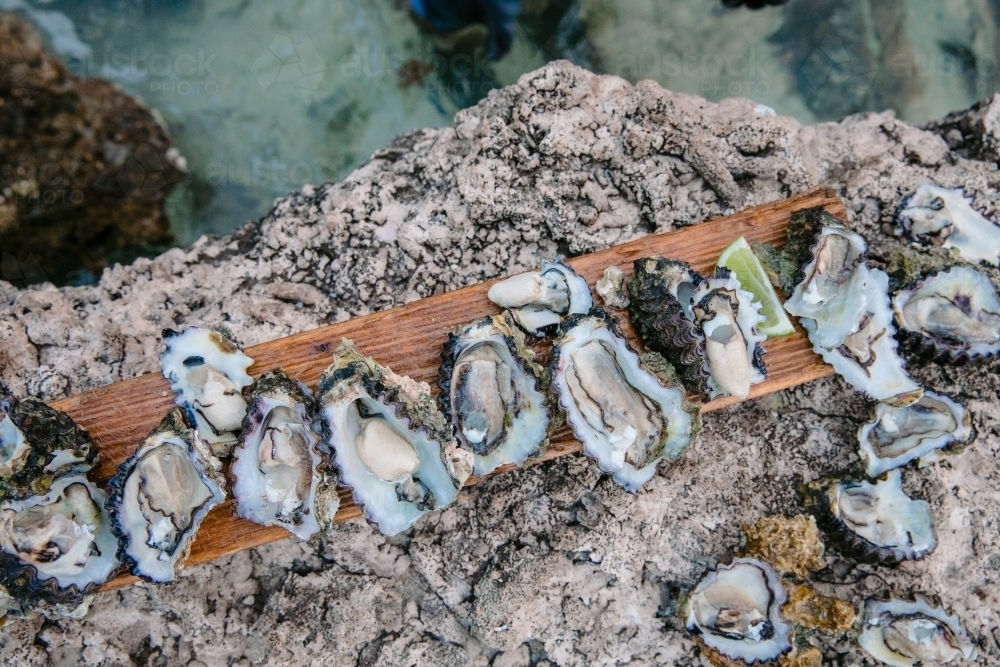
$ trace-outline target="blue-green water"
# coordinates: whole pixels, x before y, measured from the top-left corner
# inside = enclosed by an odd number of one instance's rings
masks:
[[[224,234],[265,213],[276,198],[305,185],[340,179],[396,135],[410,129],[451,124],[454,112],[552,59],[564,57],[597,71],[616,74],[633,81],[650,78],[673,90],[701,95],[711,100],[744,95],[809,124],[860,111],[892,108],[905,119],[921,123],[966,106],[998,90],[996,0],[791,0],[786,6],[755,11],[723,8],[716,0],[526,0],[512,52],[498,64],[465,55],[442,56],[435,48],[442,44],[419,31],[401,1],[365,0],[262,2],[215,0],[162,2],[89,0],[0,0],[0,9],[17,9],[39,26],[76,74],[109,78],[159,112],[193,175],[172,194],[167,209],[179,245],[188,244],[204,233]],[[474,29],[464,41],[475,43]]]

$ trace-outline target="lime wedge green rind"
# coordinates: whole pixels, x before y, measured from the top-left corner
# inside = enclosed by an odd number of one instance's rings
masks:
[[[763,266],[744,237],[740,237],[725,249],[718,260],[717,265],[728,269],[735,274],[742,288],[752,293],[757,301],[762,304],[761,314],[767,319],[758,327],[758,332],[771,338],[788,335],[794,332],[794,327],[784,310],[782,304],[769,279]]]

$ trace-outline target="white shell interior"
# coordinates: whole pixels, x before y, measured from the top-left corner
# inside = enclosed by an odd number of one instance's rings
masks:
[[[271,396],[259,396],[251,408],[262,417],[241,438],[240,444],[234,451],[232,492],[240,516],[260,524],[282,526],[301,539],[307,540],[320,529],[315,510],[317,486],[321,480],[319,469],[322,460],[318,452],[319,436],[310,428],[305,406],[285,394]]]
[[[947,189],[931,184],[922,184],[914,193],[899,212],[896,234],[907,234],[918,241],[927,242],[947,248],[956,248],[963,258],[973,263],[983,261],[997,266],[1000,261],[1000,227],[983,216],[972,207],[971,200],[965,198],[962,189]]]
[[[870,599],[866,601],[863,619],[863,630],[857,641],[872,657],[891,667],[915,667],[928,664],[947,664],[958,658],[972,659],[976,653],[976,648],[957,617],[947,614],[942,608],[932,605],[923,596],[917,596],[916,600],[882,600]]]
[[[922,467],[939,459],[941,449],[954,442],[963,442],[971,436],[971,428],[965,408],[960,404],[945,396],[926,390],[922,397],[916,402],[904,407],[894,407],[881,402],[877,407],[875,419],[863,425],[859,431],[860,453],[865,462],[868,476],[874,478],[891,469],[900,467],[914,460],[919,460]]]
[[[136,562],[135,573],[158,583],[174,581],[176,564],[185,557],[201,523],[211,509],[225,500],[225,491],[208,471],[217,469],[218,461],[204,459],[207,453],[188,443],[178,434],[168,430],[152,433],[129,461],[118,511],[118,526],[127,539],[125,553]]]
[[[626,342],[609,330],[604,320],[596,317],[586,317],[581,319],[557,341],[558,359],[553,376],[553,386],[558,396],[559,402],[576,437],[582,442],[585,453],[596,460],[602,471],[613,475],[614,480],[630,492],[636,493],[655,473],[657,463],[662,459],[675,460],[690,443],[693,417],[683,409],[684,392],[680,387],[663,387],[654,376],[640,367],[638,356],[627,348]],[[638,468],[626,460],[627,454],[647,427],[640,428],[637,421],[647,410],[646,401],[652,402],[666,421],[667,434],[661,455]],[[582,374],[574,365],[578,363],[591,363],[594,359],[610,366]],[[584,347],[595,343],[602,343],[606,354],[595,355],[587,354]],[[602,386],[592,385],[585,379],[589,377],[602,377]],[[619,404],[611,401],[617,396],[633,399]],[[638,409],[627,409],[634,403]]]
[[[18,501],[7,501],[0,508],[0,549],[19,557],[22,563],[34,565],[41,580],[54,578],[62,589],[75,586],[82,590],[88,585],[104,583],[119,564],[116,556],[117,542],[110,530],[110,520],[104,508],[106,494],[88,481],[84,475],[67,475],[54,481],[48,493]]]
[[[543,328],[560,323],[565,316],[589,312],[593,305],[592,296],[587,282],[566,265],[559,262],[542,265],[540,270],[518,274],[495,284],[488,290],[488,298],[500,307],[509,309],[516,322],[527,331],[537,336],[543,335]]]
[[[0,409],[0,477],[10,477],[17,473],[23,466],[31,449],[24,436],[23,432],[18,428],[5,410]]]

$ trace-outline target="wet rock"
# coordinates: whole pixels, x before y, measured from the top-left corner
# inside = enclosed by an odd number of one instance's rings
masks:
[[[127,258],[150,247],[165,246],[172,238],[163,209],[165,197],[187,176],[183,160],[171,145],[165,128],[150,109],[104,80],[77,78],[45,48],[38,33],[14,14],[0,12],[0,248],[2,252],[2,278],[20,287],[47,280],[59,284],[87,282],[89,273],[99,273],[109,260]]]

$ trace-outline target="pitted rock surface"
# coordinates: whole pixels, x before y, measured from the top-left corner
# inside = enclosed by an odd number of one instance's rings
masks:
[[[907,125],[886,111],[806,128],[746,99],[711,103],[645,83],[634,86],[558,62],[532,73],[456,116],[454,127],[399,136],[343,182],[309,187],[278,202],[270,214],[234,235],[106,271],[95,287],[18,289],[0,281],[0,378],[14,390],[50,400],[156,370],[161,328],[225,324],[246,346],[527,269],[556,256],[584,253],[827,185],[846,198],[851,224],[868,239],[874,264],[884,263],[900,242],[883,232],[904,197],[925,181],[965,189],[979,211],[994,218],[1000,182],[990,119],[999,99],[927,129]],[[742,545],[741,528],[769,515],[801,513],[800,484],[861,466],[855,437],[869,407],[840,380],[830,378],[707,415],[701,439],[634,497],[621,491],[589,461],[577,455],[492,479],[464,492],[456,507],[427,516],[403,536],[386,539],[361,522],[348,522],[309,544],[289,540],[187,570],[170,586],[139,585],[99,596],[84,621],[11,623],[0,637],[0,656],[5,664],[280,665],[707,665],[676,617],[677,598],[712,564],[729,560]],[[821,593],[846,598],[859,609],[865,596],[884,590],[937,592],[978,642],[977,666],[1000,661],[1000,464],[1000,380],[995,363],[955,368],[922,363],[911,368],[922,383],[958,397],[972,410],[979,439],[963,453],[925,469],[903,471],[907,492],[930,501],[940,546],[929,558],[891,569],[855,564],[828,543],[826,567],[813,583]],[[819,632],[807,638],[832,666],[872,665],[850,636]]]

